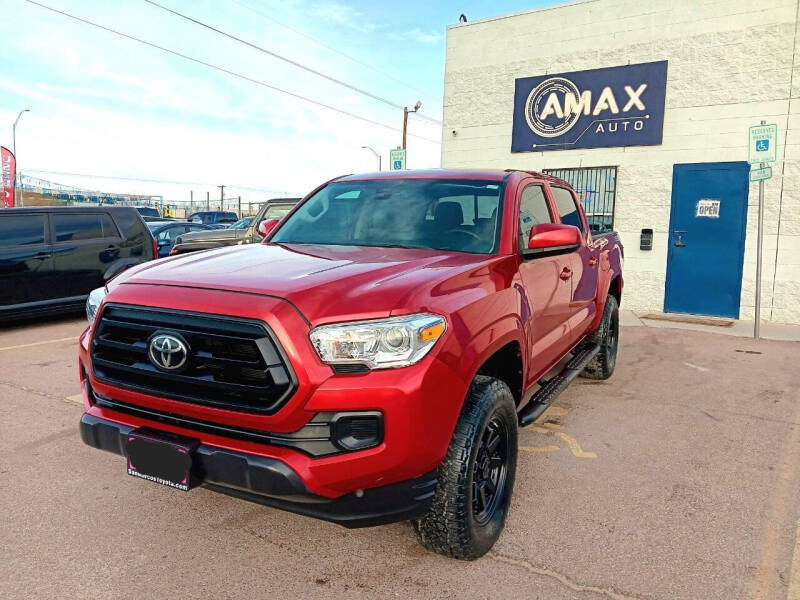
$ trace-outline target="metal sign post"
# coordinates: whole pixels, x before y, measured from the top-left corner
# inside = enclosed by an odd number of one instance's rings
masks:
[[[749,163],[759,165],[759,169],[751,171],[750,181],[759,180],[757,250],[756,277],[755,288],[755,309],[754,338],[759,340],[760,334],[761,282],[763,243],[764,197],[764,181],[772,176],[772,171],[765,163],[777,161],[777,124],[767,125],[766,121],[762,120],[760,126],[749,127]]]

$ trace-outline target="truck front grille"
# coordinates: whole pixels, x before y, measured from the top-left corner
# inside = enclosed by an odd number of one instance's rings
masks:
[[[231,410],[271,414],[278,410],[296,390],[295,377],[274,335],[263,323],[239,318],[112,304],[104,307],[93,338],[91,353],[93,373],[97,381],[158,396]],[[176,334],[186,341],[189,350],[186,365],[180,371],[168,372],[155,366],[149,356],[149,342],[157,334]]]

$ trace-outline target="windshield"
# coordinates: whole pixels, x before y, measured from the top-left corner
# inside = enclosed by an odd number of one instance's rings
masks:
[[[274,205],[267,208],[264,215],[263,220],[271,219],[280,219],[292,209],[294,205]]]
[[[502,208],[502,183],[495,181],[426,180],[406,179],[341,182],[328,185],[301,205],[271,238],[271,242],[325,245],[342,245],[422,248],[484,254],[496,253],[498,247]]]
[[[230,229],[247,229],[253,220],[254,217],[246,217],[241,219],[235,223],[230,226]]]

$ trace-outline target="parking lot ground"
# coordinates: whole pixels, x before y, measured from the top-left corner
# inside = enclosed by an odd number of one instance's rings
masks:
[[[339,597],[588,599],[795,599],[800,597],[800,556],[792,572],[796,528],[800,506],[800,344],[663,328],[623,327],[618,371],[605,383],[579,379],[537,423],[521,432],[517,483],[506,530],[491,554],[473,563],[434,556],[417,545],[407,522],[374,529],[350,530],[197,489],[186,494],[128,477],[120,457],[83,446],[76,431],[81,408],[69,398],[77,394],[76,338],[85,325],[81,319],[66,319],[0,331],[0,598],[335,598]]]

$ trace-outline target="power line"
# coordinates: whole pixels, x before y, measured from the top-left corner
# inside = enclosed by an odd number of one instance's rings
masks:
[[[132,177],[103,175],[56,171],[36,169],[25,169],[24,173],[40,173],[49,175],[70,176],[94,179],[116,180],[177,185],[193,185],[203,187],[219,187],[218,184],[198,182],[140,178]],[[224,186],[229,188],[260,192],[286,194],[290,193],[283,190],[278,190],[266,188],[251,187],[240,185],[231,184]],[[20,175],[24,172],[20,171]]]
[[[151,0],[144,0],[145,2],[172,14],[235,41],[303,70],[330,81],[394,108],[402,110],[404,106],[366,90],[329,75],[268,49],[224,31],[197,19]],[[419,118],[441,125],[441,121],[417,113]]]
[[[212,69],[298,99],[376,126],[401,133],[402,129],[364,117],[312,99],[267,83],[193,57],[147,41],[77,16],[40,3],[33,0],[24,0],[28,3],[102,30],[145,45],[192,62],[205,66]],[[442,142],[416,134],[408,134],[413,137],[437,144]]]
[[[229,0],[233,3],[254,13],[315,43],[322,47],[343,57],[361,66],[385,77],[408,88],[426,95],[436,99],[439,95],[425,89],[420,88],[391,74],[342,51],[335,47],[315,37],[300,29],[279,20],[269,15],[238,0]]]

